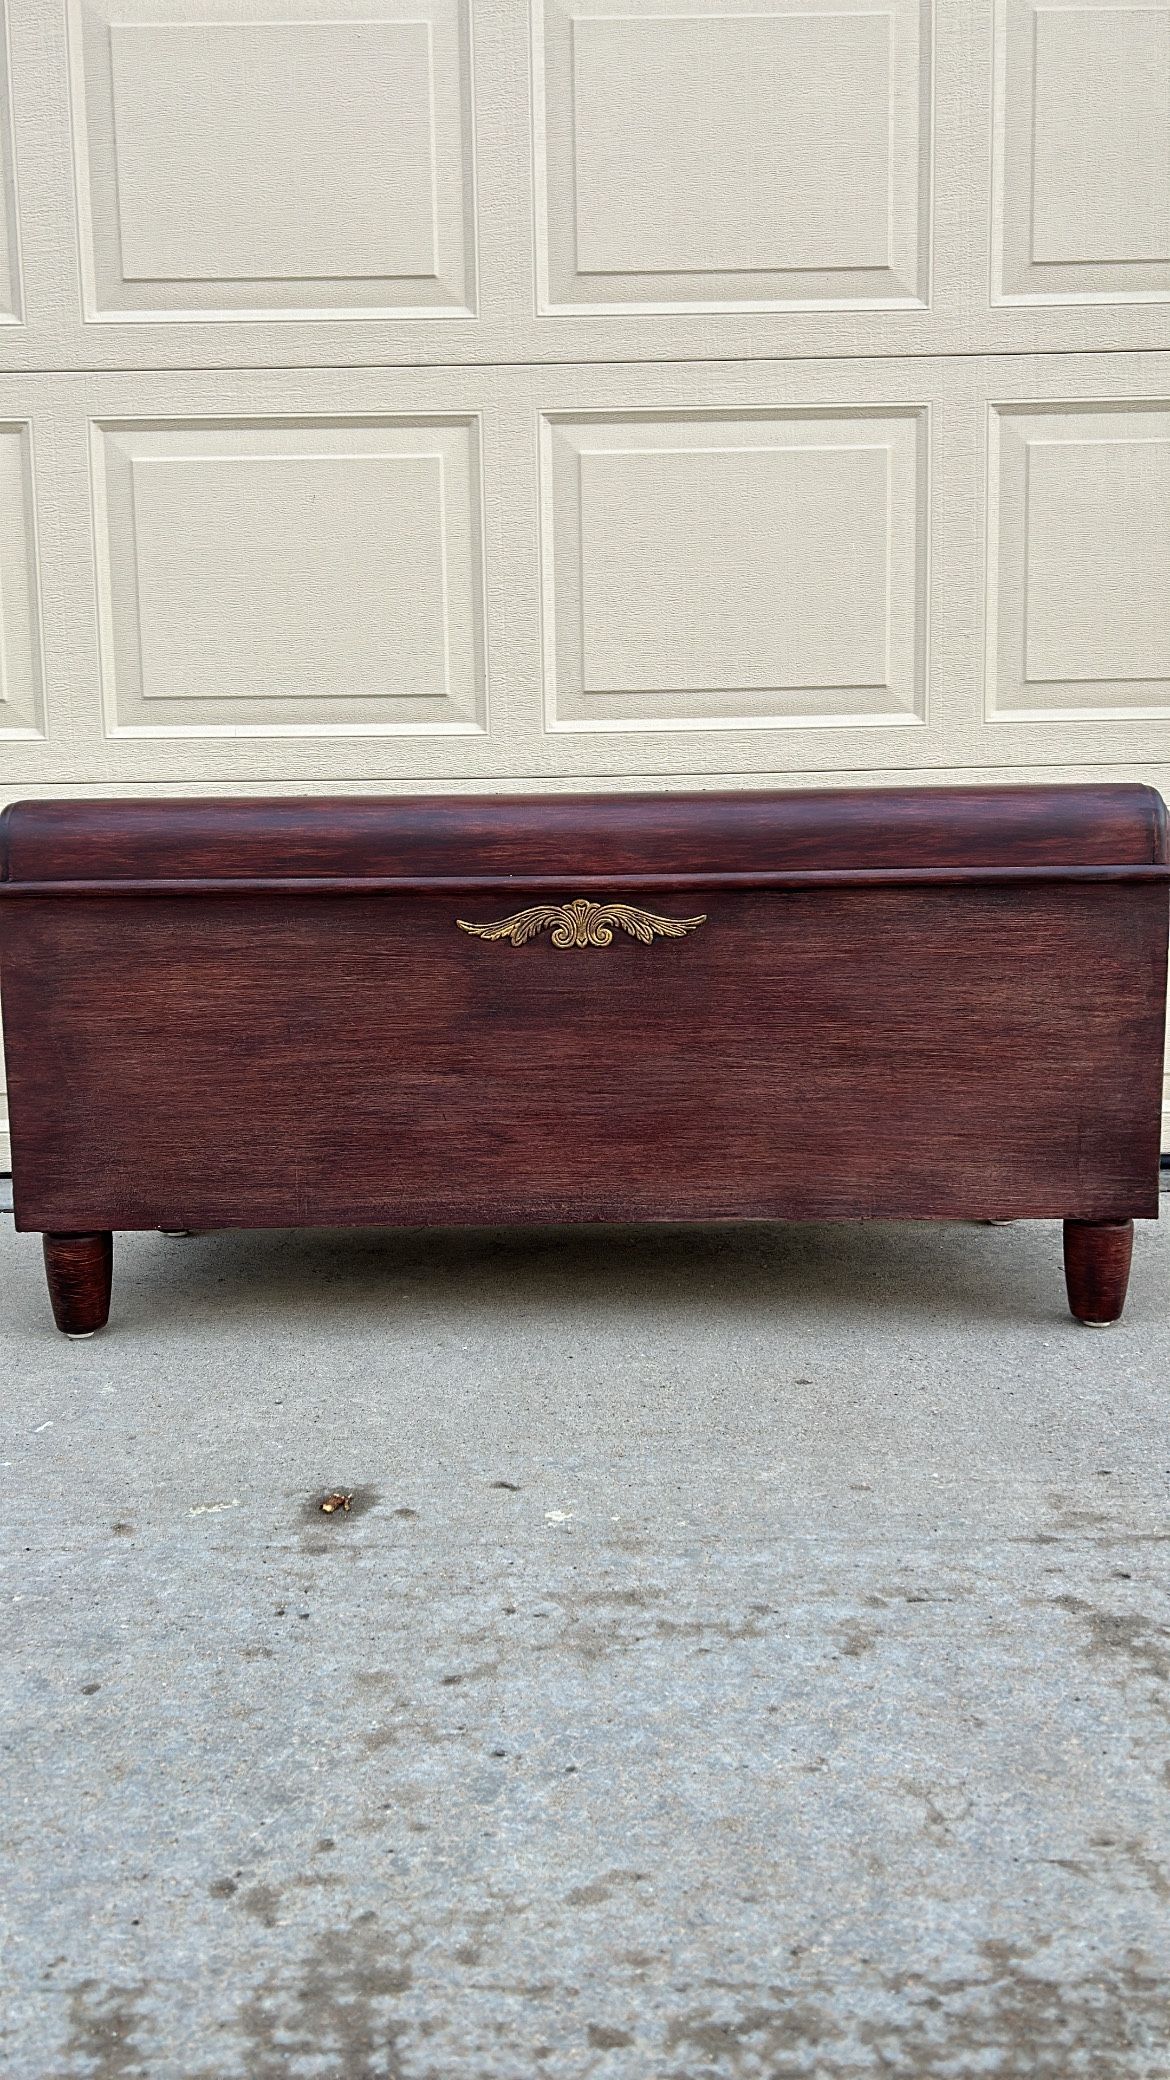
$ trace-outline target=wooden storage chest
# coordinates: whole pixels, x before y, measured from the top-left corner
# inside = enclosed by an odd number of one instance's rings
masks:
[[[55,1318],[67,1334],[88,1334],[107,1319],[112,1230],[318,1224],[1058,1217],[1065,1221],[1069,1303],[1082,1320],[1114,1320],[1123,1305],[1133,1216],[1156,1216],[1168,903],[1165,808],[1152,789],[1121,785],[727,794],[22,802],[0,818],[0,956],[18,1228],[43,1231]]]

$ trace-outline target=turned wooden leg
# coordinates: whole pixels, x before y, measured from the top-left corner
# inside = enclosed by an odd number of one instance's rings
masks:
[[[46,1274],[55,1323],[66,1336],[77,1339],[90,1336],[108,1322],[112,1277],[112,1234],[108,1232],[87,1233],[44,1233],[43,1242]]]
[[[1128,1284],[1133,1244],[1133,1220],[1097,1221],[1065,1220],[1063,1229],[1064,1263],[1069,1306],[1074,1316],[1086,1326],[1103,1327],[1116,1323],[1123,1311]]]

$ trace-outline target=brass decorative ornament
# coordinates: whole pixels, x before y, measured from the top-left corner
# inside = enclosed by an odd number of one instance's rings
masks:
[[[479,924],[460,919],[455,920],[461,930],[487,940],[506,939],[518,947],[545,930],[551,931],[552,944],[559,948],[608,947],[612,942],[616,927],[647,945],[657,937],[680,938],[706,922],[706,914],[685,919],[666,917],[623,903],[601,903],[578,897],[562,905],[537,905],[492,923]]]

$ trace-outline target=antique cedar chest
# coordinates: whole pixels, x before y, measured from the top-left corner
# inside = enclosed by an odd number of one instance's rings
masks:
[[[1116,786],[472,798],[46,801],[15,804],[0,821],[0,970],[11,1097],[17,1227],[42,1231],[54,1316],[66,1334],[88,1334],[107,1320],[113,1229],[376,1223],[1062,1217],[1071,1309],[1085,1322],[1110,1322],[1122,1312],[1135,1216],[1156,1217],[1168,877],[1164,805],[1150,788]]]

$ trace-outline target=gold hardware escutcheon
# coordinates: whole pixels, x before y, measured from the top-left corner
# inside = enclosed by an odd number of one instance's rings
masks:
[[[706,922],[706,914],[685,919],[667,917],[623,903],[601,903],[578,897],[562,905],[537,905],[492,923],[482,924],[456,919],[459,929],[487,940],[507,939],[516,947],[548,929],[554,946],[562,948],[608,947],[612,942],[616,927],[647,945],[657,937],[681,938]]]

